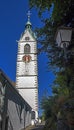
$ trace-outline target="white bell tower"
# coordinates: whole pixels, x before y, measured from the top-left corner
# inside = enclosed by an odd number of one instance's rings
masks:
[[[35,113],[35,119],[39,118],[38,117],[38,78],[37,63],[37,45],[36,36],[34,32],[32,30],[32,26],[30,20],[30,13],[28,13],[28,20],[25,27],[25,30],[20,39],[18,42],[18,47],[17,62],[16,77],[16,87],[21,95],[32,108],[32,109]]]

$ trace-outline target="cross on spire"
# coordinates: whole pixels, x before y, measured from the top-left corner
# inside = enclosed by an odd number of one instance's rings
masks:
[[[31,25],[30,19],[31,13],[32,12],[28,11],[27,16],[28,16],[28,20],[26,24],[26,28],[29,29],[31,29],[32,23]]]
[[[30,21],[31,12],[29,10],[27,14],[28,18],[28,21]]]

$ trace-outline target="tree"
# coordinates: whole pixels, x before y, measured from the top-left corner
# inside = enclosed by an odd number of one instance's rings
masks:
[[[38,13],[39,16],[44,24],[43,23],[43,27],[39,28],[36,29],[38,40],[38,42],[42,45],[40,49],[39,47],[39,52],[44,51],[46,52],[49,60],[48,65],[48,69],[50,69],[56,72],[59,71],[61,71],[62,72],[58,75],[64,76],[68,79],[64,80],[67,84],[68,88],[70,86],[71,89],[73,89],[73,79],[74,75],[73,71],[74,59],[74,43],[73,45],[74,40],[73,35],[74,31],[72,34],[72,40],[70,45],[68,46],[67,51],[67,61],[65,62],[64,50],[58,47],[55,41],[55,35],[57,28],[57,27],[62,26],[69,26],[73,28],[73,1],[69,0],[57,0],[59,1],[53,0],[29,0],[30,4],[30,7],[33,8],[33,7],[37,9]],[[43,13],[46,11],[49,15],[49,17],[45,18],[43,17]],[[51,17],[50,15],[51,12]]]
[[[52,19],[51,17],[52,22],[56,23],[56,25],[60,26],[61,25],[70,23],[73,24],[72,17],[73,19],[73,1],[69,0],[57,0],[59,1],[53,0],[36,0],[38,1],[34,0],[29,0],[30,4],[31,9],[32,8],[35,7],[37,9],[39,17],[40,16],[42,16],[42,13],[46,11],[46,9],[49,13],[50,11],[50,9],[53,3],[54,6],[52,14]]]
[[[38,12],[38,14],[40,18],[43,23],[43,27],[39,28],[36,29],[38,40],[38,41],[41,45],[41,48],[39,48],[39,52],[44,51],[46,52],[49,60],[48,65],[48,69],[52,69],[54,73],[56,76],[54,83],[53,85],[52,83],[53,96],[45,99],[45,100],[43,99],[41,104],[43,109],[44,109],[45,114],[45,118],[51,118],[51,122],[53,122],[52,121],[56,124],[55,118],[58,115],[62,114],[63,117],[61,118],[65,119],[65,118],[74,106],[72,102],[72,99],[74,99],[74,72],[74,40],[73,36],[74,31],[73,26],[74,28],[73,21],[73,1],[69,0],[36,0],[29,0],[30,2],[30,6],[31,8],[35,7]],[[68,46],[67,51],[67,59],[65,62],[64,50],[58,47],[55,41],[55,35],[56,31],[59,26],[68,26],[73,28],[71,44]],[[51,14],[51,16],[49,15],[49,17],[45,18],[43,16],[44,12],[48,12],[46,13]],[[57,128],[56,127],[56,125],[55,126],[55,128],[53,128],[52,123],[51,124],[51,129],[49,130]],[[68,108],[68,112],[67,110]]]
[[[56,113],[57,109],[57,105],[56,105],[54,97],[50,96],[49,97],[43,96],[41,104],[41,108],[44,110],[44,114],[46,122],[46,124],[44,130],[50,130],[54,129],[55,130],[56,129],[56,125],[57,119],[56,115],[57,111]],[[55,110],[53,109],[54,107],[52,106],[55,106]]]
[[[49,60],[49,66],[54,67],[54,68],[59,66],[60,67],[64,67],[64,53],[62,49],[57,47],[57,45],[55,43],[55,38],[54,40],[56,29],[57,31],[57,27],[65,25],[66,26],[71,26],[72,28],[73,24],[73,4],[71,0],[62,0],[64,1],[60,0],[56,1],[56,0],[29,0],[30,2],[30,6],[31,8],[35,7],[37,9],[39,17],[41,18],[41,20],[44,24],[45,25],[41,28],[36,29],[38,39],[39,43],[43,46],[40,48],[39,47],[39,52],[41,52],[41,50],[46,52],[48,56]],[[43,18],[43,14],[46,10],[49,15],[49,17],[45,18]],[[68,49],[73,45],[74,44],[71,44]],[[69,60],[70,58],[70,52],[69,54]],[[50,17],[50,13],[51,11],[51,15]]]

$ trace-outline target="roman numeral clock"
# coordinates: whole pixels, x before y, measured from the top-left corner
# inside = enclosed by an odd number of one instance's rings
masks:
[[[24,33],[23,34],[18,42],[18,48],[17,59],[16,74],[16,87],[21,95],[28,103],[32,108],[32,111],[36,112],[35,113],[35,119],[39,118],[38,117],[38,78],[37,63],[37,45],[36,36],[34,32],[32,30],[32,26],[30,20],[30,16],[28,13],[28,20],[26,24]]]

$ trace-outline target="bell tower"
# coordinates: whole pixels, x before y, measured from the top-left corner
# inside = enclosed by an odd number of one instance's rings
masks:
[[[34,32],[32,30],[32,25],[30,21],[30,12],[28,12],[28,20],[26,24],[24,33],[21,36],[19,41],[18,42],[18,47],[17,60],[16,75],[16,87],[21,95],[32,108],[32,111],[35,112],[35,119],[39,118],[38,117],[38,78],[37,63],[37,45],[36,36]]]

